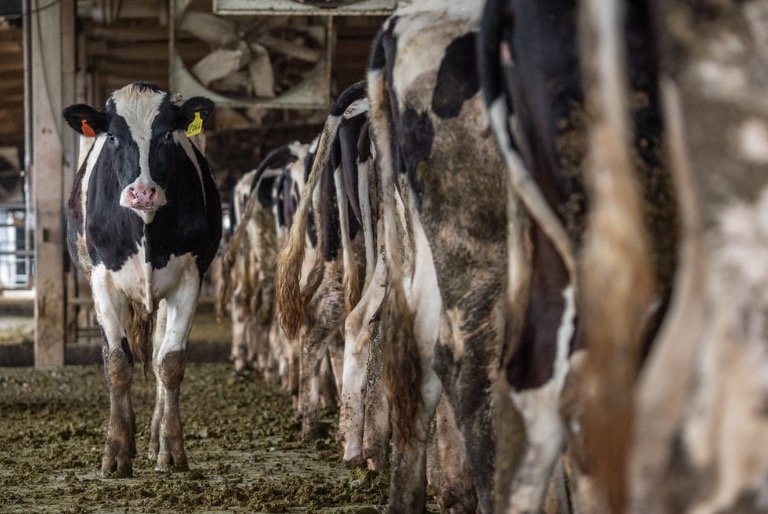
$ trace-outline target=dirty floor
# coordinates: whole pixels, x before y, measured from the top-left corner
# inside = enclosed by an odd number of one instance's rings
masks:
[[[182,414],[186,447],[192,469],[189,473],[163,474],[155,472],[145,456],[154,395],[154,378],[150,372],[145,379],[139,366],[134,370],[133,385],[139,455],[135,460],[133,479],[101,479],[98,472],[108,412],[108,399],[101,366],[68,367],[46,373],[28,368],[0,368],[0,512],[319,512],[378,513],[386,502],[387,476],[373,472],[347,469],[339,460],[340,450],[331,430],[327,439],[302,444],[289,397],[262,381],[257,374],[235,375],[227,364],[189,364],[182,389]],[[334,413],[327,413],[329,423]]]

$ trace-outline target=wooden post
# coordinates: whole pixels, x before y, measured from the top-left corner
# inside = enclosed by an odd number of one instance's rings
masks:
[[[65,228],[64,219],[64,145],[72,137],[65,134],[66,127],[61,116],[62,109],[70,99],[64,96],[73,92],[64,90],[64,80],[72,80],[74,62],[70,55],[74,48],[74,0],[64,0],[45,9],[38,10],[45,3],[40,0],[32,0],[27,27],[31,32],[31,63],[32,139],[25,144],[32,144],[32,190],[35,213],[35,316],[36,324],[34,353],[36,368],[50,368],[64,365],[66,296],[64,266]]]

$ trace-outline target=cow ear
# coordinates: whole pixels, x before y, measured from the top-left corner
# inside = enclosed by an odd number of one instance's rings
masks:
[[[88,137],[94,137],[98,134],[106,132],[108,127],[108,122],[106,113],[98,111],[86,104],[75,104],[64,109],[63,116],[69,125],[77,132]]]
[[[204,97],[192,97],[182,104],[177,115],[176,129],[185,130],[188,136],[193,136],[199,133],[202,129],[202,124],[214,110],[215,106],[214,102]]]

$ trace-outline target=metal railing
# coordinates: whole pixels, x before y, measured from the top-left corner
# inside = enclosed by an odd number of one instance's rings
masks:
[[[0,205],[0,290],[27,290],[33,286],[34,266],[34,250],[32,246],[32,239],[28,231],[28,209],[24,203],[6,203]]]

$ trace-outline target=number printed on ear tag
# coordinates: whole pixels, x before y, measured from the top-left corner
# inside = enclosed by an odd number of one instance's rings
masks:
[[[200,111],[196,111],[194,117],[194,118],[187,127],[186,134],[187,137],[192,137],[198,134],[202,131],[202,127],[203,121],[200,115]]]

